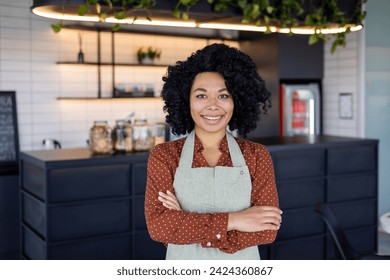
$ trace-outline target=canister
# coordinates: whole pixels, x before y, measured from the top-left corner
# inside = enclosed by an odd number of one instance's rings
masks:
[[[94,125],[91,127],[90,132],[90,149],[92,153],[97,154],[109,154],[113,151],[112,131],[111,127],[109,126],[107,121],[101,120],[97,120],[99,121],[94,121]]]

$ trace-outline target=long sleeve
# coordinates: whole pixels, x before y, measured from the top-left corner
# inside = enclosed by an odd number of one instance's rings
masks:
[[[168,190],[174,193],[173,184],[174,174],[178,163],[172,162],[176,158],[174,150],[167,149],[167,145],[159,145],[152,151],[148,161],[148,168],[147,183],[145,199],[145,214],[148,230],[150,235],[153,240],[165,243],[180,244],[202,243],[203,246],[219,245],[227,228],[228,214],[224,213],[208,214],[188,213],[180,211],[166,209],[158,199],[158,191],[166,192]]]
[[[277,231],[262,231],[253,233],[234,231],[227,231],[228,213],[203,214],[172,210],[166,209],[158,199],[158,191],[164,192],[168,190],[174,193],[173,182],[175,173],[178,166],[184,139],[158,145],[151,153],[148,162],[148,170],[145,200],[145,215],[149,234],[153,240],[165,243],[182,244],[200,243],[204,247],[217,248],[227,253],[234,253],[247,247],[271,243],[275,240]],[[278,206],[278,201],[272,159],[266,148],[262,145],[240,139],[236,139],[242,151],[250,173],[252,182],[251,205],[269,205]],[[201,152],[200,144],[196,142],[193,168],[208,166]],[[217,165],[232,166],[226,140],[221,145],[222,155]]]
[[[273,166],[271,156],[264,146],[257,145],[253,150],[252,148],[253,153],[248,153],[246,157],[245,157],[252,176],[252,185],[251,206],[269,205],[278,207],[279,205]],[[278,231],[262,231],[250,233],[250,232],[229,231],[227,235],[227,241],[231,248],[231,252],[243,249],[247,247],[272,243],[275,239]]]

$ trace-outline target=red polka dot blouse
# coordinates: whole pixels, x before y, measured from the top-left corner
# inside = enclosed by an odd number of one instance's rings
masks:
[[[147,182],[145,200],[145,214],[148,230],[152,239],[163,243],[182,244],[200,243],[204,247],[210,247],[217,248],[227,253],[234,253],[239,250],[252,246],[271,243],[275,240],[277,231],[241,232],[235,230],[227,231],[228,213],[201,214],[166,209],[158,199],[158,192],[174,191],[173,186],[174,175],[179,162],[185,138],[157,145],[151,152],[148,162]],[[279,205],[273,166],[271,157],[265,146],[242,139],[235,138],[242,152],[250,173],[252,183],[251,206],[270,205],[279,207]],[[209,167],[202,153],[204,147],[196,136],[192,168]],[[226,135],[219,147],[222,154],[217,164],[219,166],[232,166]]]

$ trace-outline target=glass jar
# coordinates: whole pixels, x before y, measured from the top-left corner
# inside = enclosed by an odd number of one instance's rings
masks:
[[[150,150],[153,146],[153,141],[151,128],[149,126],[146,119],[137,119],[134,121],[133,130],[133,147],[135,151],[143,151]]]
[[[166,125],[162,123],[158,123],[154,125],[153,124],[153,129],[152,133],[153,139],[153,146],[155,146],[161,143],[163,143],[165,142],[166,134]]]
[[[94,124],[90,130],[90,149],[92,153],[97,154],[110,154],[112,151],[113,147],[113,143],[111,135],[111,129],[107,122],[108,121],[94,121]]]
[[[133,127],[130,120],[129,119],[126,123],[125,121],[124,129],[125,133],[126,151],[127,152],[132,152],[133,150]]]
[[[112,138],[114,146],[114,151],[117,153],[126,153],[125,131],[125,129],[124,131],[125,121],[123,120],[118,120],[115,122],[115,126],[112,132]]]
[[[115,127],[112,133],[112,137],[114,145],[114,148],[115,152],[122,153],[131,152],[133,147],[132,142],[132,127],[130,122],[126,122],[125,120],[117,120],[116,123]]]

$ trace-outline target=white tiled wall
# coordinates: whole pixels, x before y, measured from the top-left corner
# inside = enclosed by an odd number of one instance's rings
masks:
[[[327,42],[324,49],[324,68],[323,91],[323,133],[330,135],[356,137],[360,136],[359,125],[360,119],[362,114],[359,112],[360,100],[362,92],[359,86],[359,58],[359,40],[360,32],[353,32],[347,35],[347,39],[346,48],[338,47],[332,55],[330,52],[331,41]],[[352,119],[341,119],[339,113],[339,93],[352,93]]]
[[[35,16],[30,11],[32,0],[0,0],[0,90],[16,90],[20,145],[21,150],[41,149],[42,138],[54,138],[59,140],[65,148],[86,146],[89,129],[95,120],[107,120],[110,124],[134,111],[139,116],[146,116],[150,123],[164,121],[163,102],[159,99],[61,100],[57,100],[58,97],[96,97],[98,90],[97,67],[92,65],[71,65],[55,64],[59,61],[76,61],[79,50],[79,32],[82,39],[82,48],[86,62],[97,62],[97,32],[64,29],[57,35],[49,28],[52,21]],[[136,52],[139,47],[153,45],[162,49],[161,64],[172,64],[179,60],[187,58],[191,53],[211,42],[204,39],[117,33],[115,39],[116,62],[129,63],[136,63]],[[116,67],[116,83],[153,83],[158,96],[162,83],[161,79],[166,71],[166,67]],[[111,62],[111,33],[101,32],[101,62]],[[111,66],[103,66],[102,71],[102,97],[112,96],[112,83]],[[233,46],[238,47],[238,42],[229,42]]]

